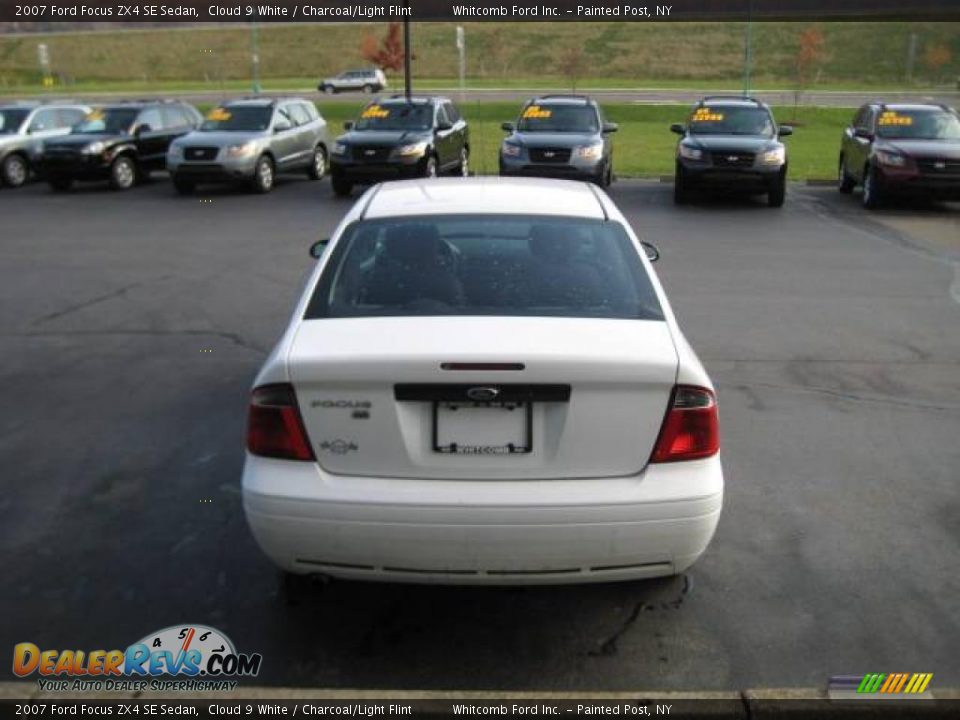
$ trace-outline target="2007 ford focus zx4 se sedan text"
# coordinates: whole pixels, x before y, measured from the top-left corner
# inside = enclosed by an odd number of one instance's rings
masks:
[[[357,579],[462,584],[543,584],[624,580],[680,574],[704,552],[718,524],[723,494],[716,397],[710,379],[679,329],[648,253],[610,197],[587,183],[544,179],[462,178],[398,181],[372,187],[350,210],[329,241],[313,247],[317,262],[291,321],[257,377],[250,399],[242,498],[248,522],[262,550],[285,572]]]

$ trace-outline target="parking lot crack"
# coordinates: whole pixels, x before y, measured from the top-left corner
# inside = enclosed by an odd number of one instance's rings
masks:
[[[954,405],[944,405],[862,395],[816,386],[799,386],[760,382],[740,383],[733,387],[748,392],[754,387],[759,387],[789,391],[814,393],[826,395],[853,402],[871,403],[918,409],[951,412],[960,411],[960,406]]]
[[[65,316],[100,303],[119,297],[123,296],[131,290],[153,282],[160,282],[171,276],[163,276],[154,280],[134,282],[116,289],[110,292],[72,305],[39,318],[33,322],[34,326],[42,324]]]
[[[207,336],[218,337],[228,341],[237,346],[262,354],[266,354],[267,350],[253,342],[246,339],[237,333],[227,331],[205,330],[172,330],[117,329],[113,330],[86,330],[64,331],[39,331],[3,334],[6,337],[59,337],[82,336],[192,336]]]

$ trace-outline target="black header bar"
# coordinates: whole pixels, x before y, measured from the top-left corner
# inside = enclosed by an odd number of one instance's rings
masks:
[[[413,21],[482,22],[486,21],[579,22],[625,21],[648,22],[710,20],[744,21],[748,18],[759,21],[799,20],[942,21],[960,20],[960,4],[954,0],[754,0],[659,0],[659,4],[650,4],[643,0],[628,2],[609,0],[411,0],[283,0],[148,0],[144,2],[102,0],[0,0],[0,21],[18,23],[81,22],[165,23],[226,22],[387,22],[409,19]]]

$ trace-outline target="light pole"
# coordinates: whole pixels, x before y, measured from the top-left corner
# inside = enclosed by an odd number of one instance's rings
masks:
[[[748,4],[748,14],[746,28],[744,55],[744,66],[743,93],[745,97],[749,95],[750,91],[750,87],[752,63],[752,10],[753,2],[750,0]]]
[[[410,4],[409,0],[405,0],[404,5],[405,11],[403,25],[404,47],[404,66],[405,88],[405,95],[408,102],[410,101],[412,93],[411,87],[412,83],[411,76],[411,57],[410,34],[410,22],[409,18],[410,8]]]
[[[255,95],[261,93],[261,87],[259,73],[258,25],[255,21],[252,25],[252,34],[251,38],[252,46],[252,90]]]

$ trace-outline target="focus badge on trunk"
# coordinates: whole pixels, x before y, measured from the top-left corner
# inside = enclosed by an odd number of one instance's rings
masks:
[[[497,398],[500,394],[500,390],[494,387],[475,387],[467,390],[467,397],[474,401],[483,402],[490,402]]]

